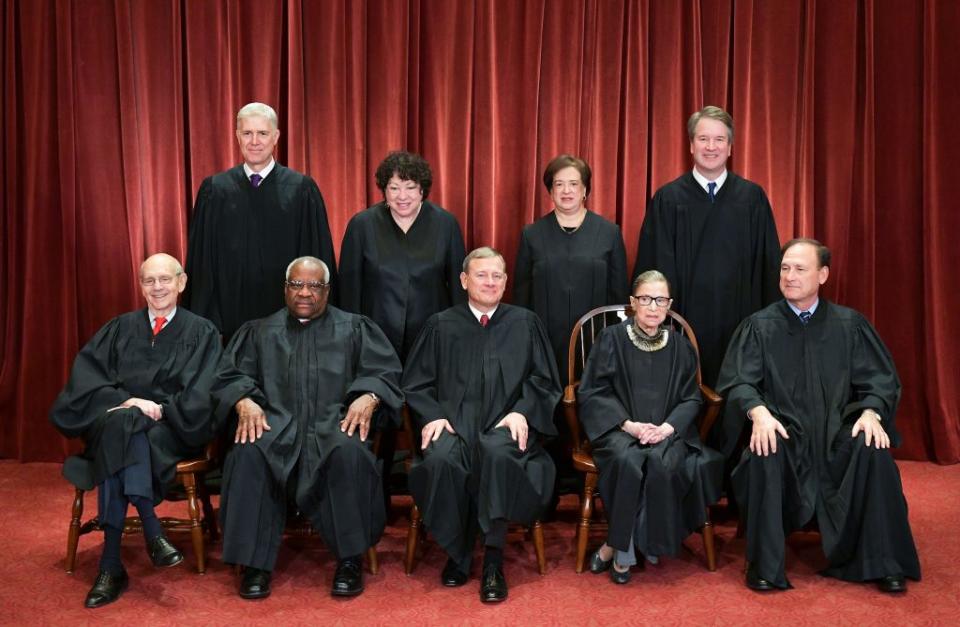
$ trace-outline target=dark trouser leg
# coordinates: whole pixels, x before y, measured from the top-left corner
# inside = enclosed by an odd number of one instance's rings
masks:
[[[301,478],[304,483],[297,491],[297,502],[303,512],[309,512],[311,523],[320,533],[326,545],[338,559],[359,556],[379,541],[386,523],[380,471],[378,461],[369,448],[370,441],[362,442],[356,433],[352,438],[337,430],[327,437],[331,440],[323,446],[328,451],[317,470]]]
[[[907,507],[897,466],[889,450],[865,446],[865,437],[861,434],[856,438],[841,436],[831,464],[831,483],[838,488],[835,494],[824,494],[824,506],[818,517],[824,544],[824,550],[830,562],[826,574],[850,581],[867,581],[888,576],[902,575],[918,580],[920,576],[919,562],[907,515]]]
[[[746,514],[747,559],[760,577],[780,588],[791,588],[785,574],[785,542],[784,513],[786,497],[783,490],[785,466],[787,456],[783,448],[783,442],[778,435],[778,453],[762,456],[746,453],[747,457],[734,471],[732,479],[737,492],[737,498],[741,505],[741,515]]]
[[[506,540],[508,525],[507,521],[503,519],[495,519],[491,521],[490,528],[485,535],[484,544],[485,544],[484,563],[484,567],[489,566],[493,566],[502,567],[503,555],[503,550]]]
[[[226,457],[224,472],[224,483],[221,494],[221,524],[223,531],[223,562],[273,571],[278,554],[286,517],[286,488],[274,479],[260,449],[253,444],[237,444],[232,447]]]
[[[139,504],[146,500],[150,505],[148,514],[152,514],[152,520],[148,519],[144,520],[144,534],[149,539],[156,536],[147,536],[149,523],[151,532],[158,533],[160,525],[153,511],[152,500],[153,495],[149,445],[144,431],[131,435],[129,442],[129,456],[135,461],[108,478],[98,486],[98,518],[105,534],[104,552],[101,558],[100,569],[117,575],[122,569],[120,558],[120,546],[128,502],[135,499]]]
[[[437,441],[431,443],[423,452],[423,457],[413,464],[409,477],[410,490],[421,512],[424,525],[462,572],[469,573],[477,530],[476,497],[474,484],[470,479],[471,462],[470,453],[465,444],[458,436],[444,432]]]

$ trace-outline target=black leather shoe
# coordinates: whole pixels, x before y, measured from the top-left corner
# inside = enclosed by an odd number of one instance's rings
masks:
[[[489,565],[484,567],[480,591],[480,600],[485,603],[498,603],[504,601],[508,595],[508,587],[501,567],[497,566]]]
[[[246,567],[239,590],[239,595],[245,599],[262,599],[268,597],[271,592],[270,584],[271,582],[271,572],[269,571],[250,567]]]
[[[610,571],[610,578],[614,583],[619,584],[625,584],[629,582],[631,578],[631,572],[629,567],[624,571],[618,571],[614,566]]]
[[[878,580],[878,586],[881,591],[887,593],[902,593],[907,591],[907,583],[905,577],[901,575],[886,576]]]
[[[85,600],[85,607],[90,608],[96,608],[116,601],[127,588],[129,583],[129,579],[125,570],[118,575],[112,575],[105,571],[100,571],[94,585],[88,593]]]
[[[460,571],[457,565],[452,559],[448,559],[446,564],[441,574],[441,582],[443,586],[450,587],[459,587],[465,585],[468,579],[468,574]]]
[[[748,569],[746,576],[746,584],[748,588],[757,591],[765,592],[775,590],[776,588],[770,581],[760,578],[752,564]]]
[[[184,558],[182,553],[175,547],[170,542],[165,536],[161,535],[147,543],[147,551],[151,561],[155,567],[169,567],[174,566],[182,562]]]
[[[599,549],[592,554],[589,563],[589,571],[594,574],[599,574],[608,570],[613,562],[613,557],[605,561],[601,558]]]
[[[332,596],[356,596],[363,592],[364,588],[363,583],[363,576],[361,559],[357,557],[346,558],[339,561],[335,572],[331,592]]]

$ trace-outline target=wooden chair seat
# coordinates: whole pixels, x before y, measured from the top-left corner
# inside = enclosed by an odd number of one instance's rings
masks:
[[[209,444],[203,457],[184,460],[177,464],[175,482],[183,486],[186,496],[188,518],[164,517],[159,518],[161,525],[167,531],[190,531],[195,556],[197,573],[205,574],[206,564],[204,532],[208,533],[211,541],[216,541],[218,534],[216,519],[204,481],[205,474],[215,468],[215,447]],[[94,517],[86,522],[82,522],[85,491],[76,487],[68,533],[65,571],[71,574],[75,571],[79,536],[101,528],[98,518]],[[139,517],[125,517],[123,533],[129,534],[142,532],[142,523]]]

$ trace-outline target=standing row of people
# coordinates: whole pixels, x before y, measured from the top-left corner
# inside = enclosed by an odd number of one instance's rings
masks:
[[[395,422],[405,396],[420,432],[423,455],[411,470],[410,487],[431,532],[450,557],[440,579],[447,586],[466,583],[477,533],[485,538],[480,599],[493,603],[508,596],[501,555],[508,521],[531,522],[543,513],[554,491],[555,464],[542,445],[558,433],[554,415],[566,362],[566,342],[578,317],[595,306],[622,302],[627,286],[625,251],[619,228],[585,208],[592,175],[586,162],[564,154],[550,162],[543,177],[555,210],[523,230],[516,263],[513,306],[502,303],[508,277],[504,258],[490,247],[466,253],[455,217],[427,200],[433,180],[428,164],[415,154],[391,153],[375,173],[384,200],[351,219],[341,249],[339,279],[322,199],[313,180],[277,164],[272,156],[279,134],[274,110],[255,102],[237,114],[237,137],[245,163],[202,182],[190,230],[187,273],[168,255],[151,256],[140,269],[140,283],[149,307],[112,321],[84,349],[50,417],[65,435],[83,437],[88,450],[65,463],[65,475],[79,487],[98,487],[105,544],[98,578],[86,601],[93,608],[116,599],[128,583],[119,558],[119,531],[128,500],[140,511],[152,561],[171,566],[183,558],[151,520],[152,503],[162,497],[174,463],[201,443],[173,415],[174,396],[184,396],[195,417],[214,411],[213,426],[230,429],[235,443],[227,455],[221,504],[225,561],[247,566],[239,592],[245,599],[266,597],[289,503],[306,515],[338,559],[331,593],[351,596],[363,590],[360,555],[379,538],[386,521],[381,473],[368,434]],[[586,431],[596,445],[602,495],[610,508],[611,534],[590,563],[596,573],[613,565],[614,581],[626,582],[636,549],[649,559],[674,554],[685,533],[700,523],[686,514],[719,497],[720,457],[701,443],[690,426],[700,400],[694,387],[697,359],[685,340],[660,333],[668,306],[678,306],[698,332],[705,382],[715,383],[727,342],[742,319],[774,300],[776,279],[789,302],[771,210],[761,189],[725,170],[733,135],[732,121],[724,111],[709,106],[691,117],[688,129],[695,169],[656,192],[643,226],[631,300],[636,316],[602,337],[584,375],[581,397]],[[784,587],[782,569],[748,548],[751,588]],[[811,515],[824,509],[808,486],[782,498],[804,497]],[[146,365],[165,369],[136,386],[126,373]],[[208,364],[202,374],[184,379],[187,358]],[[875,408],[891,430],[894,402]],[[920,572],[903,565],[891,590]],[[876,580],[874,567],[836,574]],[[180,337],[184,319],[204,338]],[[221,358],[216,330],[230,340]],[[176,297],[184,289],[187,309],[176,308]],[[720,379],[736,396],[742,384]],[[864,512],[844,529],[854,534]],[[742,415],[724,420],[743,429]],[[738,490],[747,505],[753,492]]]

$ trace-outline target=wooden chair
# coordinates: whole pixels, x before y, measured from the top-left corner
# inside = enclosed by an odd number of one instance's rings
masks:
[[[568,375],[569,385],[565,388],[562,402],[565,416],[573,441],[573,466],[579,471],[585,473],[584,491],[581,500],[581,512],[577,532],[576,561],[575,570],[578,574],[583,571],[598,481],[598,471],[592,456],[590,444],[582,435],[577,410],[576,394],[589,352],[602,330],[608,326],[620,323],[627,318],[627,305],[612,305],[593,309],[580,318],[571,333],[568,356]],[[718,415],[722,399],[716,392],[702,383],[700,370],[698,366],[697,379],[704,402],[697,423],[700,439],[704,441]],[[716,558],[713,526],[708,508],[702,531],[708,570],[716,571]],[[687,322],[677,312],[669,311],[665,322],[675,332],[679,332],[686,336],[699,357],[699,350],[695,335]]]
[[[410,512],[406,551],[404,563],[405,573],[408,575],[412,573],[415,566],[416,556],[421,537],[425,532],[421,520],[421,516],[417,503],[413,501]],[[408,476],[415,456],[420,456],[419,440],[413,430],[409,409],[405,404],[402,409],[403,429],[400,435],[407,439],[406,443],[398,442],[398,449],[405,445],[410,453],[405,463]],[[542,523],[538,520],[528,529],[533,540],[539,575],[546,575],[546,562]],[[528,531],[517,525],[511,525],[510,535],[514,538],[518,537],[517,529],[524,533]]]
[[[197,573],[204,574],[206,567],[206,557],[204,539],[204,532],[209,533],[210,541],[216,541],[218,534],[216,519],[204,481],[205,474],[216,467],[216,447],[214,443],[207,446],[204,456],[179,462],[176,467],[176,482],[185,488],[188,518],[162,517],[159,520],[164,529],[175,531],[190,531],[196,560]],[[80,536],[100,528],[99,519],[95,517],[82,524],[85,491],[76,487],[68,533],[65,567],[66,572],[73,573],[75,569],[78,544]],[[139,517],[127,517],[124,522],[124,534],[142,532],[142,524]]]

